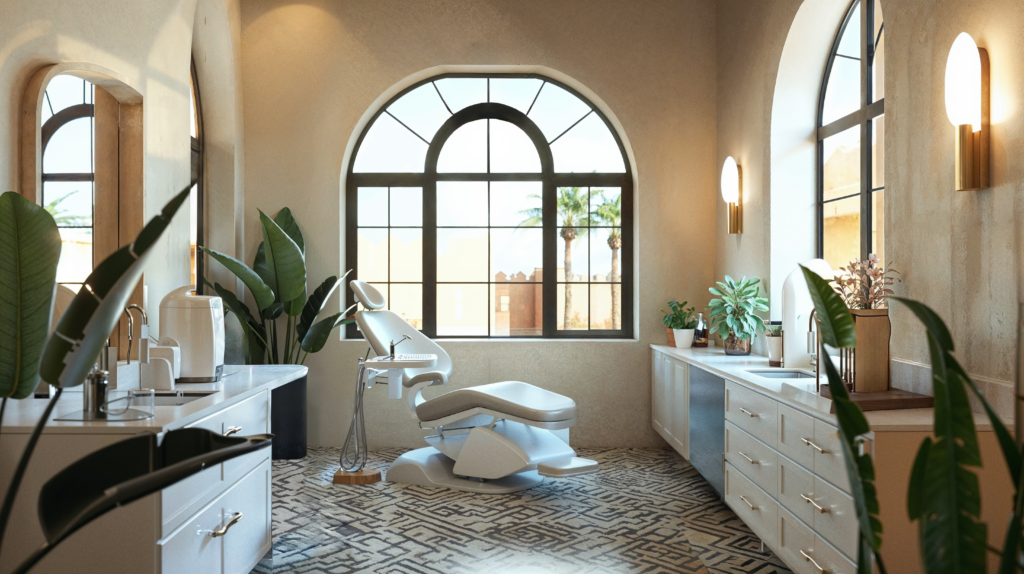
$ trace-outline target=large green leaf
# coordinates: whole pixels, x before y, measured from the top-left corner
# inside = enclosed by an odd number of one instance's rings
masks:
[[[98,265],[88,277],[59,322],[55,333],[48,341],[44,350],[40,370],[43,381],[61,388],[73,387],[82,384],[86,375],[93,367],[101,350],[120,317],[127,302],[142,274],[146,262],[152,253],[151,248],[163,233],[182,204],[188,199],[191,187],[187,187],[173,198],[158,215],[148,222],[134,242],[119,249]]]
[[[305,252],[304,244],[304,240],[300,229],[289,208],[285,207],[275,216],[274,220],[296,244],[303,253]]]
[[[264,243],[262,241],[258,247],[252,268],[257,275],[269,286],[276,286],[276,283],[268,265],[266,259]],[[278,302],[276,290],[272,288],[274,292],[275,302]]]
[[[217,283],[211,287],[222,299],[226,308],[230,310],[239,322],[243,330],[243,348],[247,364],[261,364],[266,351],[266,330],[263,325],[254,318],[246,304],[238,299],[233,292]]]
[[[290,302],[299,297],[305,289],[306,277],[306,271],[303,253],[296,244],[278,224],[260,210],[260,219],[262,224],[265,250],[266,262],[274,281],[271,285],[281,302]]]
[[[200,247],[203,251],[222,264],[245,284],[252,294],[259,310],[267,309],[274,301],[274,293],[259,275],[240,261],[223,253],[204,247]]]
[[[819,323],[819,332],[823,342],[834,348],[851,348],[856,346],[856,335],[852,316],[845,303],[828,282],[817,274],[802,265],[800,265],[816,311],[816,317]]]
[[[61,237],[53,217],[44,209],[14,192],[0,194],[0,397],[23,399],[33,392],[39,382],[39,361],[49,332],[54,295],[56,272],[61,250]]]
[[[324,281],[309,297],[303,309],[298,323],[296,327],[296,332],[300,342],[304,340],[306,334],[315,321],[320,312],[322,311],[330,297],[343,281],[335,276],[331,276]]]
[[[342,317],[342,313],[337,313],[333,315],[315,323],[309,329],[302,340],[301,345],[302,350],[308,353],[315,353],[321,350],[325,345],[332,330],[339,325]]]

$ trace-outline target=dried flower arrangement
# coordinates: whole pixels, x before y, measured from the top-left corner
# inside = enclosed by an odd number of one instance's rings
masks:
[[[887,297],[895,292],[890,288],[899,279],[891,276],[900,273],[890,267],[886,268],[880,267],[876,255],[870,254],[868,260],[858,261],[853,261],[846,267],[841,267],[842,274],[836,275],[833,281],[836,285],[839,294],[850,309],[878,309],[887,308]]]

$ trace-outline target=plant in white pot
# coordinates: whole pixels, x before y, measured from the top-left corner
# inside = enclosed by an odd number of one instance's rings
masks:
[[[697,319],[694,317],[695,307],[686,308],[687,301],[680,303],[676,301],[670,301],[668,304],[672,312],[670,313],[662,310],[664,315],[663,322],[669,330],[671,328],[674,339],[674,345],[678,348],[690,348],[693,343],[695,330],[697,326]]]
[[[783,349],[783,341],[782,326],[764,321],[766,346],[770,367],[782,367]]]

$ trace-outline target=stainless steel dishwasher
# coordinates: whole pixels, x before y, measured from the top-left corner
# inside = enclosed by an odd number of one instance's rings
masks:
[[[723,469],[725,396],[724,379],[694,366],[689,366],[689,446],[690,462],[715,490],[720,497],[724,495],[724,473]]]

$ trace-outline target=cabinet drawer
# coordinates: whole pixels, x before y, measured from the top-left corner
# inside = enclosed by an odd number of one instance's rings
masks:
[[[850,496],[831,485],[816,477],[814,487],[814,500],[825,512],[815,512],[813,525],[815,532],[831,543],[849,557],[857,555],[857,546],[859,526],[853,501]]]
[[[730,381],[726,383],[725,410],[725,418],[752,435],[757,437],[761,437],[765,443],[774,448],[777,438],[777,401],[743,387]]]
[[[768,545],[774,545],[776,537],[777,519],[777,503],[767,494],[737,470],[733,465],[725,463],[725,501],[750,528],[756,534]]]
[[[221,574],[221,567],[223,548],[220,538],[212,538],[209,533],[219,527],[221,520],[221,511],[219,506],[214,504],[193,516],[167,538],[158,542],[158,557],[161,567],[160,574]]]
[[[850,560],[839,552],[819,536],[815,535],[815,541],[813,559],[824,570],[832,574],[856,574],[857,570],[855,562]],[[815,574],[819,572],[817,568],[814,568]]]
[[[813,531],[803,522],[797,518],[784,507],[780,507],[778,511],[778,538],[776,549],[779,556],[792,570],[796,574],[820,574],[819,570],[808,560],[808,556],[814,557],[815,536]]]
[[[804,439],[813,440],[814,434],[814,419],[808,415],[799,412],[783,404],[778,404],[778,430],[777,451],[806,468],[811,469],[814,464],[814,449],[804,441]]]
[[[848,477],[842,452],[841,440],[837,428],[819,420],[814,420],[814,436],[813,443],[819,448],[814,448],[814,473],[824,479],[848,493],[850,489]]]
[[[271,547],[271,462],[267,460],[247,475],[223,497],[223,512],[222,519],[225,523],[238,513],[242,517],[222,538],[224,546],[224,574],[246,574],[254,568],[257,562]]]
[[[808,525],[813,525],[815,510],[805,497],[814,498],[814,476],[806,469],[781,454],[778,458],[778,480],[777,501]]]
[[[778,455],[771,449],[730,422],[726,421],[725,426],[725,456],[728,461],[748,478],[768,493],[775,493],[778,476],[777,461]]]

